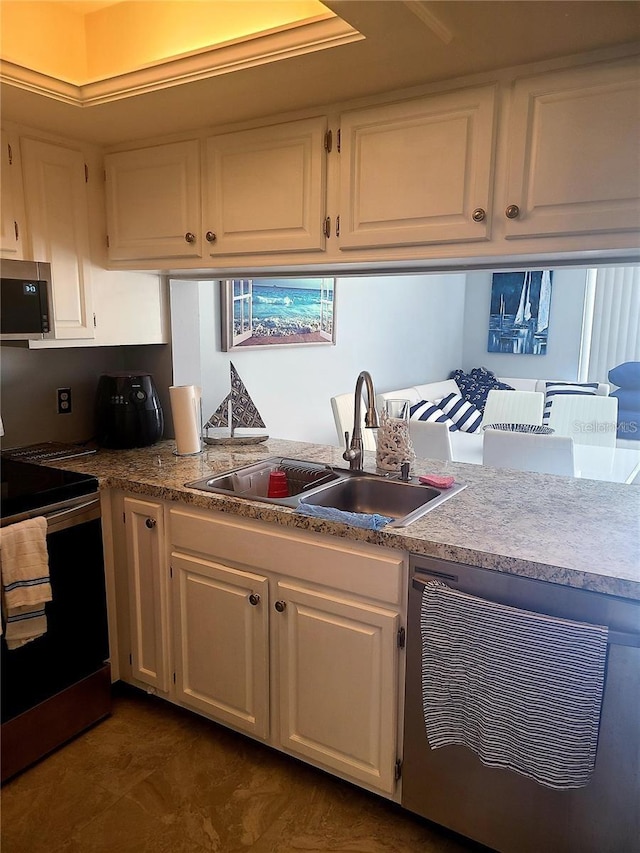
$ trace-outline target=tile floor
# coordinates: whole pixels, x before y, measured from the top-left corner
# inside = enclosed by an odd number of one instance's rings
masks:
[[[295,853],[467,853],[484,850],[401,810],[397,806],[154,697],[124,687],[116,689],[113,715],[2,787],[1,853],[170,853]]]

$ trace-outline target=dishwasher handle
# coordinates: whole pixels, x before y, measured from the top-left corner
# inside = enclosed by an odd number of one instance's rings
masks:
[[[608,634],[608,644],[611,645],[640,648],[640,633],[624,632],[609,629]],[[447,574],[443,572],[431,571],[421,571],[421,574],[427,574],[438,580],[457,580],[457,576]],[[427,583],[416,577],[412,577],[412,589],[422,591]]]

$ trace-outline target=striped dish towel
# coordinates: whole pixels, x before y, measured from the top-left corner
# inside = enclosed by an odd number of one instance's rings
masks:
[[[579,788],[589,783],[595,764],[606,663],[608,634],[607,627],[567,621],[483,600],[432,580],[424,585],[421,610],[423,707],[428,744],[434,749],[455,743],[472,749],[486,766],[513,770],[545,786],[558,789]]]
[[[8,649],[15,649],[44,634],[47,629],[45,603],[53,598],[49,576],[48,555],[46,542],[47,522],[42,516],[10,525],[0,530],[0,566],[2,593],[2,606],[5,623],[5,637]]]

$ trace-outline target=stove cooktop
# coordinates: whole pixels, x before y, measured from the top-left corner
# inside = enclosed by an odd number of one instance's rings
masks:
[[[17,515],[35,510],[45,510],[55,504],[81,496],[96,492],[98,488],[98,480],[91,475],[68,471],[5,457],[3,456],[0,466],[1,483],[0,488],[0,519],[5,520]]]

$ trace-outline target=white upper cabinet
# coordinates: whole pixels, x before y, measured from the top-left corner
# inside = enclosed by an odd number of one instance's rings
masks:
[[[17,138],[4,133],[0,136],[1,156],[1,180],[2,184],[1,201],[0,256],[8,258],[23,259],[23,238],[24,226],[22,185],[19,156],[19,144]]]
[[[323,228],[325,215],[325,138],[327,123],[325,116],[210,137],[206,142],[206,190],[203,219],[203,227],[210,255],[228,254],[285,252],[323,249],[325,241]]]
[[[411,260],[431,265],[498,258],[511,262],[565,252],[575,258],[586,251],[626,256],[637,251],[640,222],[640,66],[628,48],[625,58],[583,56],[498,72],[429,89],[381,93],[360,107],[334,104],[322,116],[280,122],[273,116],[265,126],[225,133],[203,128],[192,140],[107,155],[109,259],[121,270],[128,260],[138,268],[192,269],[207,266],[236,272],[239,261],[266,271],[296,263],[317,270],[332,264],[376,265]],[[325,146],[328,126],[341,143]]]
[[[462,90],[344,113],[341,118],[340,191],[340,227],[339,244],[342,249],[459,241],[480,241],[489,239],[496,93],[494,85]]]
[[[55,339],[91,339],[94,334],[89,245],[88,206],[86,190],[87,173],[83,153],[79,150],[30,138],[22,137],[20,142],[23,168],[25,204],[29,235],[27,257],[51,263],[52,270],[54,329]]]
[[[136,259],[169,258],[200,258],[202,250],[199,140],[190,140],[105,155],[108,244],[108,258],[116,261]]]
[[[505,235],[507,239],[534,236],[575,235],[634,231],[640,227],[640,76],[636,57],[624,61],[546,73],[517,80],[514,84],[510,122],[509,164],[505,205]]]

